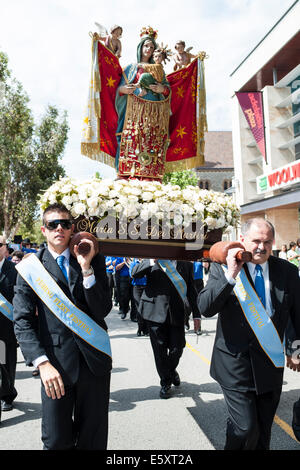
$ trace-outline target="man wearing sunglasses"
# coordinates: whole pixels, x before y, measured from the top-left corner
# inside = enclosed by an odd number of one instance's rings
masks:
[[[6,316],[6,309],[2,307],[0,310],[0,333],[1,351],[5,352],[5,357],[0,357],[0,396],[1,400],[0,417],[1,422],[1,411],[9,411],[13,408],[12,404],[17,395],[17,392],[14,386],[15,378],[17,355],[17,344],[14,332],[12,320]],[[0,294],[4,297],[0,298],[2,306],[6,299],[11,305],[14,293],[14,286],[16,282],[17,273],[14,264],[7,260],[5,256],[7,249],[6,239],[0,235]]]
[[[27,365],[32,364],[39,369],[42,385],[42,439],[45,449],[57,450],[78,449],[98,450],[105,449],[107,445],[109,389],[110,382],[111,357],[97,349],[68,327],[53,313],[51,301],[42,301],[43,296],[33,289],[23,277],[19,274],[15,291],[14,310],[15,332]],[[86,314],[104,330],[108,330],[104,318],[110,311],[112,307],[109,291],[104,256],[96,254],[93,244],[89,239],[85,241],[90,244],[90,252],[85,255],[79,254],[77,246],[73,247],[76,257],[70,255],[69,244],[74,228],[69,211],[61,204],[53,204],[46,209],[43,215],[43,225],[41,229],[46,239],[48,247],[42,249],[35,255],[39,260],[45,269],[74,306]]]

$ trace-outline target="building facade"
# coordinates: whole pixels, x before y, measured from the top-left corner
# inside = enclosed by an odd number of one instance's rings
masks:
[[[241,208],[242,221],[254,216],[263,216],[274,224],[276,231],[276,236],[274,250],[279,250],[283,243],[288,244],[299,239],[300,177],[300,21],[300,4],[298,0],[290,8],[234,71],[231,75],[232,128],[234,173],[236,201]]]
[[[199,186],[201,189],[205,189],[222,192],[228,190],[232,185],[232,179],[234,175],[233,162],[232,137],[231,131],[208,131],[205,135],[205,164],[202,166],[195,169],[199,180]]]

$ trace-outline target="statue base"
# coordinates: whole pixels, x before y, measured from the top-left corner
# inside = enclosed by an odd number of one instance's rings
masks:
[[[99,252],[105,256],[145,258],[152,258],[190,261],[209,258],[209,250],[212,245],[222,239],[222,229],[217,229],[210,231],[204,231],[203,236],[198,238],[187,238],[187,232],[171,232],[169,238],[163,237],[161,230],[155,232],[150,229],[147,239],[142,239],[137,237],[137,232],[131,233],[133,229],[127,225],[125,227],[115,221],[116,225],[112,227],[109,222],[99,228],[100,219],[94,218],[88,219],[81,217],[74,220],[75,228],[75,233],[82,232],[88,232],[93,234],[97,239],[99,243]]]

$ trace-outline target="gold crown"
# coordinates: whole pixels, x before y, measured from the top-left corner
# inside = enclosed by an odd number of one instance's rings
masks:
[[[156,40],[158,33],[158,31],[153,29],[151,26],[147,26],[149,27],[144,27],[142,28],[140,33],[140,37],[147,36],[151,37],[155,40]]]

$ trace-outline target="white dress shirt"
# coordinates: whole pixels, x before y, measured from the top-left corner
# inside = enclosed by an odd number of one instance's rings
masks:
[[[3,258],[0,262],[0,272],[1,272],[5,259],[5,257],[3,257]]]
[[[59,254],[55,252],[48,247],[48,249],[51,254],[55,260],[56,260],[58,256],[62,256],[63,255],[65,257],[64,262],[64,267],[66,268],[68,276],[69,276],[69,269],[70,251],[68,247],[63,253]],[[96,282],[94,274],[91,275],[83,278],[83,285],[85,289],[88,289],[92,287],[95,283]],[[32,361],[35,368],[37,368],[39,364],[48,360],[48,358],[45,354],[41,356]],[[1,264],[0,267],[1,269]]]
[[[65,257],[64,262],[64,266],[66,269],[68,277],[69,275],[69,268],[70,252],[69,248],[66,248],[66,250],[60,254],[57,253],[52,250],[48,247],[48,249],[51,254],[54,258],[56,260],[58,256],[62,256],[63,255]],[[87,289],[88,289],[94,285],[96,281],[95,278],[94,274],[91,275],[83,278],[83,286]]]
[[[273,309],[271,299],[270,289],[269,270],[269,266],[267,260],[265,263],[261,264],[263,277],[264,278],[265,288],[266,310],[269,316],[273,315],[272,314]],[[253,262],[250,262],[246,263],[250,274],[254,284],[255,284],[256,270],[255,271],[256,264],[252,263]],[[236,280],[228,276],[228,274],[226,271],[225,276],[230,284],[235,285],[236,281]]]

